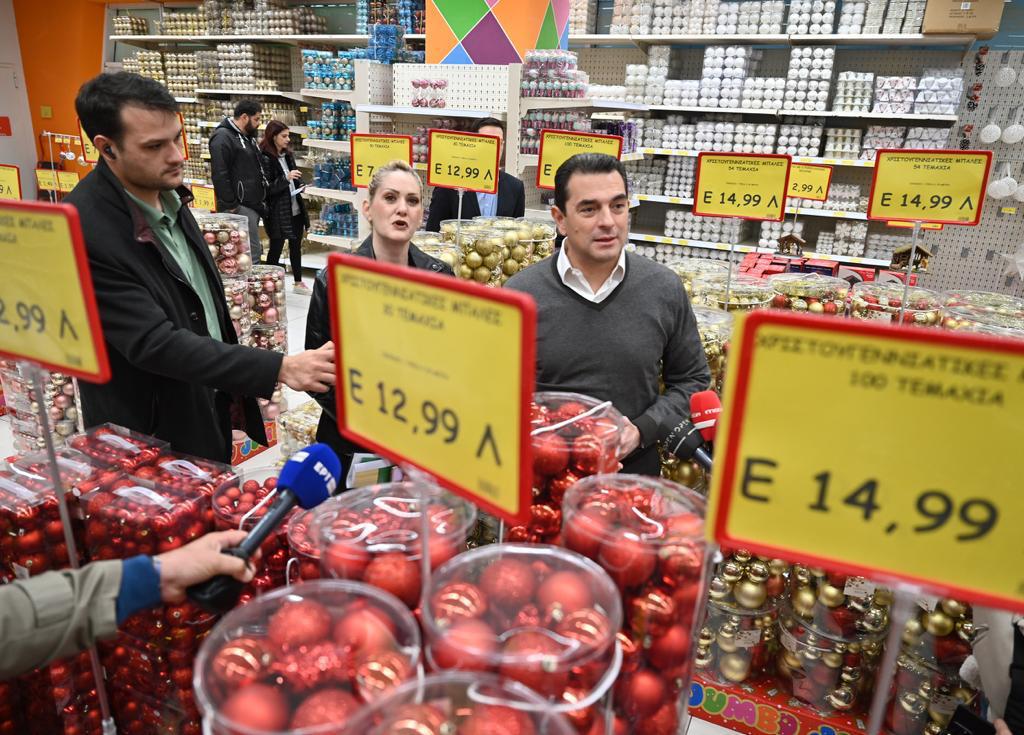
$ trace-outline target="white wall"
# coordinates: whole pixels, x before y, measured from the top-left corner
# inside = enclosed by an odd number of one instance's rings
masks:
[[[33,200],[36,196],[36,188],[34,170],[37,160],[37,146],[32,126],[25,80],[12,0],[0,0],[0,116],[10,116],[13,136],[0,138],[0,163],[17,165],[20,169],[23,200]]]

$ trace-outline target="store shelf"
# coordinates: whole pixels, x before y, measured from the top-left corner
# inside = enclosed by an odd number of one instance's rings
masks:
[[[689,45],[696,46],[730,44],[744,44],[765,46],[816,45],[857,46],[939,46],[968,47],[976,40],[975,36],[964,34],[824,34],[817,35],[795,34],[736,34],[730,35],[706,34],[654,35],[612,34],[570,34],[568,41],[570,47],[601,46],[635,46],[643,49],[652,45]]]
[[[615,110],[623,110],[646,111],[652,108],[646,104],[607,99],[524,97],[520,99],[520,110],[524,112],[532,110],[576,109],[583,108]]]
[[[315,234],[307,234],[306,239],[310,241],[326,245],[343,250],[351,250],[354,244],[353,238]],[[318,255],[314,253],[308,256]]]
[[[874,160],[843,159],[797,156],[792,156],[792,163],[799,163],[840,166],[874,168]],[[704,151],[696,150],[643,147],[638,150],[646,155],[660,155],[684,157],[696,157]],[[713,151],[705,151],[710,153]]]
[[[708,35],[684,34],[682,35],[664,35],[632,36],[633,42],[642,49],[652,45],[692,45],[696,46],[728,44],[735,45],[789,45],[789,36],[785,34],[754,34]]]
[[[198,98],[194,97],[174,97],[175,101],[179,103],[196,103]]]
[[[827,35],[789,35],[789,42],[794,45],[812,44],[816,45],[865,46],[970,46],[976,39],[975,35],[961,34],[829,34]]]
[[[315,139],[306,137],[302,142],[309,148],[314,148],[344,153],[350,153],[350,141],[340,141]]]
[[[355,105],[356,113],[369,113],[395,115],[422,116],[427,116],[439,118],[446,117],[457,117],[478,118],[488,116],[503,120],[506,118],[506,113],[489,110],[471,110],[451,108],[437,108],[370,104]]]
[[[658,195],[649,195],[641,194],[634,197],[641,202],[652,202],[682,205],[693,205],[693,198],[674,197]]]
[[[358,192],[331,189],[307,186],[302,193],[313,196],[339,201],[354,203],[358,196]]]
[[[631,232],[628,238],[634,242],[666,244],[714,250],[727,251],[731,249],[735,252],[740,253],[765,252],[775,252],[768,249],[760,248],[756,245],[744,244],[736,244],[708,242],[678,238],[672,238],[656,234]]]
[[[198,179],[184,178],[182,182],[186,185],[211,186],[212,184],[202,179]]]
[[[322,99],[345,101],[351,101],[355,98],[355,90],[316,89],[306,88],[301,88],[298,93],[304,97],[310,97]]]
[[[536,167],[538,163],[538,155],[534,154],[519,154],[519,160],[520,170],[527,167]],[[620,161],[625,162],[643,160],[645,156],[641,151],[621,154]]]
[[[635,46],[634,37],[628,34],[577,34],[575,35],[570,35],[568,41],[569,47],[581,47],[599,45]]]
[[[876,259],[852,256],[825,254],[810,252],[805,252],[803,257],[807,258],[831,261],[854,265],[858,265],[876,267],[883,267],[888,268],[892,262],[888,259]]]
[[[251,96],[280,97],[295,98],[300,96],[295,93],[286,91],[276,90],[244,89],[196,89],[197,96]]]
[[[813,112],[780,110],[779,115],[785,117],[823,117],[853,119],[914,121],[949,122],[957,122],[958,116],[954,114],[921,114],[907,113],[903,114],[891,113],[856,112],[828,111],[817,111]]]
[[[778,109],[770,108],[726,108],[694,106],[654,105],[648,105],[647,109],[654,111],[697,113],[732,114],[740,114],[778,116],[780,112]]]
[[[867,213],[836,210],[821,209],[811,208],[804,208],[786,207],[786,214],[795,214],[801,216],[813,216],[829,218],[867,221]]]
[[[317,44],[341,47],[354,47],[368,44],[369,38],[366,34],[333,34],[277,35],[270,34],[258,35],[240,35],[228,34],[222,35],[188,36],[180,35],[110,35],[109,40],[145,47],[180,44],[192,45],[197,44],[238,43],[265,43],[295,45]],[[425,34],[405,34],[405,40],[410,41],[421,42],[425,40]]]

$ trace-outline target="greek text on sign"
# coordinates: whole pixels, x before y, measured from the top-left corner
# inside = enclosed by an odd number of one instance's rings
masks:
[[[80,175],[74,171],[57,171],[57,177],[59,189],[62,193],[68,193],[74,190],[80,181]]]
[[[352,184],[358,188],[367,188],[376,169],[395,160],[400,160],[412,165],[412,137],[407,135],[386,135],[353,133],[350,140]]]
[[[992,159],[991,151],[925,150],[882,150],[877,153],[867,215],[869,220],[913,221],[974,226],[979,223]]]
[[[824,165],[792,163],[790,169],[790,174],[787,192],[789,197],[819,201],[827,201],[833,167]]]
[[[510,291],[489,288],[408,268],[399,268],[368,259],[334,254],[328,261],[333,336],[337,355],[337,417],[342,434],[390,459],[408,462],[435,476],[441,484],[512,522],[523,522],[529,515],[532,479],[527,409],[533,389],[534,370],[535,306],[530,298]]]
[[[734,338],[711,497],[713,535],[721,543],[874,579],[901,579],[923,585],[937,594],[1003,607],[1024,606],[1024,550],[1017,521],[1024,516],[1024,494],[1018,492],[1024,457],[1019,450],[1024,404],[1024,343],[953,332],[835,320],[761,311],[747,317]],[[797,401],[778,387],[780,378],[798,374],[810,395],[829,397],[830,410],[845,417],[841,442],[829,431],[804,431],[799,443],[786,441],[779,433],[780,416],[790,425],[820,425],[820,405]]]
[[[20,170],[16,165],[0,164],[0,200],[18,200],[22,198],[20,179]]]
[[[545,129],[541,131],[536,183],[538,188],[553,190],[555,186],[555,175],[559,167],[572,156],[583,153],[602,153],[620,159],[623,141],[620,136],[571,132]]]
[[[51,369],[99,382],[108,381],[110,372],[77,212],[71,205],[2,201],[0,205],[0,259],[4,264],[4,276],[0,281],[0,356],[33,361]]]
[[[704,152],[698,155],[693,213],[702,216],[719,216],[758,220],[781,221],[784,217],[790,168],[790,157],[786,155],[754,155]]]
[[[44,191],[59,191],[59,184],[55,170],[51,169],[35,169],[37,188]]]
[[[498,136],[430,129],[429,134],[428,163],[428,185],[486,193],[497,193],[501,140]]]

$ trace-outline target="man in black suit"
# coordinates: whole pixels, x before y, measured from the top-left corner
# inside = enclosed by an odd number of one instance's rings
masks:
[[[525,213],[525,194],[523,181],[502,170],[499,175],[497,194],[466,192],[463,198],[462,211],[462,219],[470,219],[477,216],[523,217]],[[432,193],[426,227],[426,231],[439,232],[441,221],[458,218],[458,190],[438,187]],[[473,123],[471,131],[483,134],[496,136],[504,140],[504,128],[502,123],[494,118],[482,118]]]

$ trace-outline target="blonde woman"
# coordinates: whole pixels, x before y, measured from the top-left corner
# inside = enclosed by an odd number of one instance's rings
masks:
[[[394,161],[375,170],[368,189],[369,198],[362,204],[362,213],[371,227],[371,233],[356,251],[355,255],[401,266],[426,270],[441,274],[454,275],[452,269],[445,263],[428,255],[411,243],[412,237],[423,222],[424,202],[422,182],[415,171],[405,162]],[[361,450],[359,446],[341,436],[337,426],[334,388],[326,393],[309,393],[324,408],[317,431],[317,441],[325,443],[334,449],[342,461],[342,477],[347,475],[354,453]],[[326,268],[322,269],[315,280],[306,326],[306,346],[322,346],[331,340]]]

